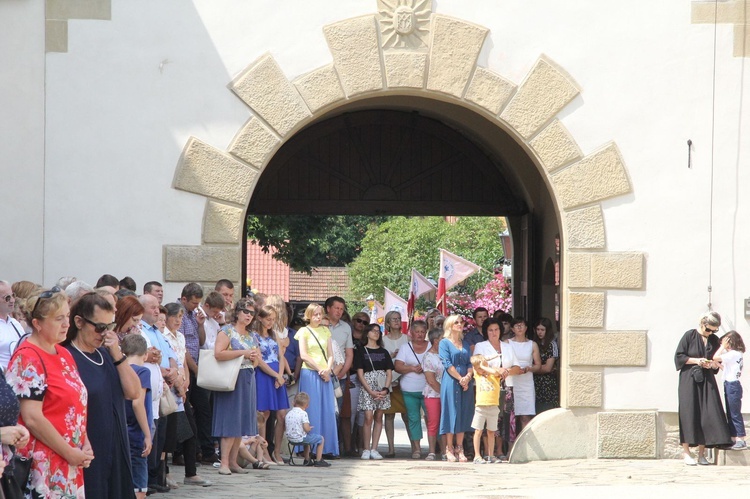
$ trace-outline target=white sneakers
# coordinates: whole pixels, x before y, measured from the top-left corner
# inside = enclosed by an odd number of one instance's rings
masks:
[[[684,454],[684,464],[690,466],[700,465],[705,466],[710,465],[709,461],[707,460],[705,456],[699,456],[697,461],[689,454]]]
[[[692,466],[696,466],[697,464],[696,460],[689,454],[684,454],[684,461],[685,465]]]
[[[371,451],[369,450],[364,450],[361,455],[361,459],[364,460],[369,460],[371,457]]]
[[[375,460],[381,460],[384,458],[383,457],[378,451],[373,449],[373,450],[370,451],[370,459]]]

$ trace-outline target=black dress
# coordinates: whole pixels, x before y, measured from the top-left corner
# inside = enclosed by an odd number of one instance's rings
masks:
[[[87,431],[95,458],[89,468],[84,468],[84,483],[87,497],[96,498],[118,499],[123,498],[131,499],[135,497],[132,475],[125,409],[125,400],[118,372],[107,349],[99,348],[91,354],[83,354],[71,345],[66,346],[76,362],[80,376],[88,392],[88,408]],[[95,365],[103,360],[102,366]]]
[[[715,377],[716,371],[711,369],[703,369],[693,364],[686,364],[688,358],[704,358],[711,359],[720,346],[720,339],[714,334],[709,335],[705,347],[700,333],[694,329],[686,332],[680,341],[675,354],[675,365],[679,373],[679,385],[678,390],[680,442],[691,446],[704,445],[708,447],[731,445],[731,440]],[[703,382],[696,382],[691,374],[692,368],[701,369],[703,376]]]
[[[7,384],[4,371],[0,367],[0,427],[13,426],[17,425],[20,412],[20,404],[16,396],[11,387]],[[12,451],[14,450],[9,446],[0,444],[0,455],[7,463],[11,463]],[[4,469],[0,469],[1,474]]]

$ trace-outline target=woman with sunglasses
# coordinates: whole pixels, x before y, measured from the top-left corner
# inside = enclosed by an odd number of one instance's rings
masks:
[[[27,300],[30,312],[28,320],[33,329],[31,335],[15,351],[10,361],[6,379],[19,399],[21,415],[19,422],[29,430],[31,437],[25,446],[17,448],[16,452],[22,457],[32,459],[29,486],[32,498],[51,497],[82,497],[84,493],[84,478],[81,470],[91,465],[94,455],[87,434],[87,414],[88,392],[80,377],[74,360],[69,351],[58,344],[65,339],[69,326],[70,311],[66,294],[51,290]]]
[[[131,462],[124,401],[137,399],[141,389],[140,380],[120,349],[119,340],[114,330],[116,326],[114,310],[110,302],[95,293],[87,293],[72,304],[70,325],[64,345],[75,360],[82,380],[89,395],[87,433],[96,458],[84,472],[85,489],[88,497],[131,498],[134,490],[130,466]]]
[[[243,474],[248,472],[240,467],[237,460],[242,437],[246,435],[253,436],[258,434],[256,409],[257,405],[255,369],[258,365],[261,358],[259,346],[254,334],[248,328],[255,316],[254,300],[244,297],[238,301],[234,309],[234,322],[224,326],[217,335],[214,351],[216,360],[221,361],[243,358],[234,391],[220,392],[213,392],[212,436],[220,438],[220,468],[218,472],[222,475]]]
[[[711,311],[700,317],[698,329],[691,329],[684,333],[675,352],[675,365],[679,373],[678,395],[679,435],[683,450],[684,463],[689,466],[710,464],[705,455],[705,448],[732,446],[730,433],[715,377],[719,366],[712,358],[722,344],[716,334],[721,324],[721,318],[718,313]],[[698,461],[691,455],[690,447],[698,447]]]

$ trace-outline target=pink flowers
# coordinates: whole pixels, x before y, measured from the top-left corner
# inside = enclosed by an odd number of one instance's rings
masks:
[[[489,311],[490,315],[499,309],[507,312],[512,309],[512,296],[511,289],[509,284],[500,273],[496,273],[494,278],[473,294],[454,292],[448,292],[447,300],[449,313],[461,315],[466,318],[465,325],[465,330],[471,330],[476,326],[471,317],[473,310],[479,307],[484,307]]]

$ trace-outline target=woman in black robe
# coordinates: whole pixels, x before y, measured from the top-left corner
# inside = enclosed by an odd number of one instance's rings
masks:
[[[731,440],[724,411],[717,386],[715,375],[718,371],[718,364],[711,359],[720,346],[720,341],[716,334],[721,323],[719,313],[709,312],[700,318],[699,328],[687,331],[679,342],[675,355],[675,367],[680,372],[678,393],[680,441],[684,450],[684,460],[686,465],[709,465],[705,455],[705,448],[731,445]],[[697,463],[690,453],[690,447],[698,446],[698,458]]]

